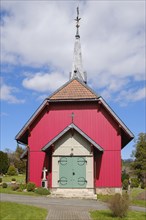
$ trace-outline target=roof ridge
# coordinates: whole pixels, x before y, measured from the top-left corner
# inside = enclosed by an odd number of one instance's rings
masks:
[[[71,79],[65,83],[61,86],[49,96],[47,96],[49,97],[45,99],[49,99],[61,90],[74,80],[74,78],[73,78]]]
[[[101,96],[97,94],[96,94],[94,90],[92,89],[86,84],[79,79],[77,78],[72,78],[72,79],[68,81],[62,86],[53,93],[47,98],[48,100],[51,99],[49,100],[54,99],[61,99],[61,98],[53,98],[53,96],[58,95],[56,94],[60,92],[64,89],[70,84],[74,81],[76,81],[82,85],[86,90],[87,88],[87,91],[91,93],[90,96],[89,93],[87,96],[89,96],[91,97],[80,97],[79,97],[80,99],[84,98],[84,99],[86,98],[99,98]],[[67,98],[66,96],[65,99],[69,99],[70,97]],[[81,91],[77,91],[80,93],[81,93]],[[92,93],[92,96],[94,97],[92,97],[91,96]],[[62,100],[63,99],[65,98],[62,98]],[[76,98],[77,100],[77,97]]]
[[[100,95],[99,95],[90,87],[85,83],[79,80],[79,79],[75,79],[79,82],[92,93],[98,97],[100,97]]]

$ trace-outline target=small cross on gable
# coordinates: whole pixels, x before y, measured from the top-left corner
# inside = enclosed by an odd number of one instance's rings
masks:
[[[71,116],[71,123],[75,123],[74,122],[75,115],[73,111],[69,116],[70,118]]]
[[[72,122],[73,124],[74,120],[75,115],[73,111],[71,115],[72,119]]]

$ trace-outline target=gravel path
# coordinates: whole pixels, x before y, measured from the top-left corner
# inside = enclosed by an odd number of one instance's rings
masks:
[[[68,199],[62,198],[40,197],[29,196],[10,194],[0,194],[0,197],[1,201],[7,201],[20,203],[24,204],[33,205],[40,207],[46,208],[48,210],[48,214],[46,220],[90,220],[89,211],[92,210],[101,210],[108,209],[107,204],[104,203],[99,201],[94,200],[74,199],[76,198]],[[136,207],[132,206],[131,208],[132,210],[141,211],[146,211],[146,209],[141,207]]]

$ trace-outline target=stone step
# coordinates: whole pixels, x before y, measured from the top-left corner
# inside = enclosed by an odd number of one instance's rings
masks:
[[[51,193],[51,197],[70,198],[75,198],[90,199],[97,199],[97,197],[95,193],[94,195],[94,190],[92,189],[53,189]]]

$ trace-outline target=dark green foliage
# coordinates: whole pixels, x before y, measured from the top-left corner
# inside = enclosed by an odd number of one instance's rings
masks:
[[[117,194],[114,195],[111,199],[109,205],[110,210],[111,210],[114,217],[118,217],[122,218],[127,216],[128,211],[129,207],[129,199],[128,194],[126,194],[122,195],[117,193]]]
[[[17,158],[14,163],[15,167],[17,167],[19,174],[21,174],[25,173],[26,169],[26,162],[22,160],[21,160],[18,158]]]
[[[26,162],[24,160],[20,160],[20,157],[24,151],[24,150],[21,146],[17,145],[17,147],[15,151],[16,152],[12,152],[10,149],[6,149],[7,151],[8,156],[10,164],[14,165],[17,169],[19,174],[20,172],[21,174],[26,172]]]
[[[124,180],[127,179],[128,181],[129,177],[129,174],[125,172],[127,171],[125,169],[122,173],[122,184]]]
[[[16,179],[14,178],[12,178],[11,181],[16,181]]]
[[[141,189],[145,189],[146,187],[146,183],[142,182],[141,185]]]
[[[0,183],[2,183],[2,178],[0,176]]]
[[[132,164],[132,167],[135,171],[136,176],[137,174],[138,179],[141,179],[139,180],[144,181],[145,178],[146,180],[146,133],[140,133],[137,140],[136,139],[135,150],[133,152],[133,157],[135,158]]]
[[[11,188],[13,191],[17,191],[19,189],[19,185],[17,184],[13,184],[11,187]]]
[[[139,187],[140,182],[139,182],[138,178],[131,178],[131,182],[130,187],[132,188],[137,187],[135,188]]]
[[[128,187],[129,183],[128,179],[125,179],[122,184],[124,190],[128,190]]]
[[[24,151],[24,149],[18,145],[17,146],[17,147],[14,153],[15,155],[15,157],[14,164],[16,168],[17,166],[18,172],[22,174],[23,173],[25,173],[26,169],[26,162],[24,160],[20,160],[20,157]]]
[[[11,176],[13,176],[17,175],[17,171],[14,165],[10,165],[8,169],[8,170],[7,174]]]
[[[19,186],[19,187],[21,190],[22,191],[27,188],[25,187],[28,185],[24,184],[21,183]]]
[[[35,193],[42,195],[49,195],[50,193],[51,192],[47,189],[42,187],[38,187],[40,188],[35,189]]]
[[[3,174],[7,173],[7,172],[9,165],[9,161],[7,153],[5,153],[1,151],[0,152],[0,175],[2,173]]]
[[[26,188],[28,192],[33,191],[34,191],[36,186],[35,184],[36,183],[31,182],[27,183],[27,184]]]
[[[2,186],[2,188],[7,188],[8,187],[7,183],[3,183]]]

